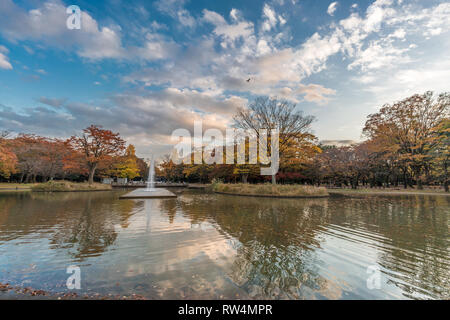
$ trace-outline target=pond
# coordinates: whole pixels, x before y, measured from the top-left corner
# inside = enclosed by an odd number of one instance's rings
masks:
[[[73,265],[80,267],[81,289],[72,291],[82,294],[121,295],[138,294],[150,299],[437,299],[450,298],[449,236],[450,196],[389,196],[333,197],[322,199],[266,199],[212,194],[204,191],[180,189],[176,199],[118,200],[125,191],[78,193],[20,193],[0,194],[0,282],[54,292],[66,292],[67,268]]]

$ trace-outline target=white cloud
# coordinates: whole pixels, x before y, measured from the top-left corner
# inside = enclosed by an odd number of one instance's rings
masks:
[[[106,27],[99,27],[96,21],[86,12],[82,11],[81,15],[82,27],[80,30],[69,30],[66,27],[66,21],[67,17],[65,4],[58,0],[48,1],[44,3],[40,7],[27,11],[19,7],[10,0],[4,0],[2,4],[2,9],[0,12],[0,31],[9,41],[33,40],[63,49],[68,48],[74,48],[80,56],[94,59],[99,58],[115,58],[123,56],[124,52],[121,44],[120,35],[113,29]]]
[[[392,4],[392,0],[377,0],[368,7],[366,17],[363,28],[365,32],[370,33],[379,31],[381,26],[382,22],[391,17],[395,16],[397,13],[395,9],[388,7]]]
[[[283,16],[276,13],[275,10],[266,3],[265,5],[264,3],[262,18],[263,16],[262,30],[263,32],[267,32],[273,30],[278,24],[281,26],[286,25],[287,21]]]
[[[158,60],[162,60],[172,58],[178,53],[179,47],[176,43],[168,39],[166,39],[160,35],[155,33],[147,33],[142,47],[132,47],[127,50],[127,54],[128,58],[138,57],[140,59],[151,61]]]
[[[50,106],[57,108],[61,107],[66,101],[66,99],[61,99],[44,97],[40,97],[38,100],[39,102],[44,104]]]
[[[184,27],[188,27],[192,28],[196,26],[196,20],[191,16],[190,12],[183,7],[186,0],[160,0],[155,3],[156,8],[161,12],[167,14],[173,18],[178,20],[180,24]]]
[[[328,103],[330,99],[330,96],[336,95],[336,90],[326,88],[321,85],[315,84],[311,84],[307,85],[299,84],[298,87],[291,88],[289,87],[284,87],[274,90],[273,95],[282,98],[288,99],[296,103],[300,103],[303,99],[309,102],[313,102],[317,104],[322,105]]]
[[[196,21],[190,14],[186,9],[182,9],[177,12],[177,16],[180,23],[184,26],[193,27],[196,25]]]
[[[13,69],[13,68],[7,56],[6,55],[9,51],[7,48],[1,45],[0,46],[0,68],[3,69]]]
[[[8,40],[13,42],[29,40],[68,51],[73,50],[81,57],[93,60],[106,59],[104,58],[135,60],[144,59],[153,60],[173,57],[169,53],[174,53],[174,45],[155,34],[147,34],[142,47],[123,47],[119,26],[99,26],[96,20],[85,11],[81,11],[81,30],[69,30],[66,26],[67,13],[65,5],[59,0],[52,0],[45,2],[39,7],[28,11],[18,6],[10,0],[4,0],[0,12],[0,31]]]
[[[230,17],[234,20],[238,20],[238,15],[239,11],[237,9],[233,8],[230,12]]]
[[[329,6],[327,10],[327,12],[330,16],[334,16],[335,11],[337,10],[338,2],[336,1],[337,2],[332,2]]]
[[[220,95],[229,90],[260,95],[277,95],[296,101],[304,100],[317,103],[327,103],[328,97],[335,94],[334,89],[307,86],[306,90],[302,83],[307,77],[325,70],[330,57],[341,54],[344,59],[344,66],[359,74],[362,82],[368,84],[377,77],[375,73],[386,68],[406,66],[414,60],[409,55],[414,48],[409,37],[423,33],[424,29],[443,28],[432,16],[437,14],[446,22],[446,7],[440,6],[423,10],[408,6],[400,9],[397,3],[390,0],[377,0],[370,5],[362,17],[356,11],[347,17],[314,34],[296,47],[286,46],[284,33],[274,34],[264,32],[255,35],[252,22],[245,21],[236,9],[230,12],[230,23],[221,15],[211,10],[204,10],[202,19],[214,26],[213,35],[201,44],[201,50],[190,48],[198,57],[192,58],[193,54],[183,54],[177,57],[177,62],[163,68],[144,71],[128,76],[126,81],[142,81],[147,85],[155,85],[168,84],[175,88],[191,88]],[[273,31],[276,26],[281,25],[280,15],[266,3],[263,7],[263,27],[265,31]],[[412,30],[406,17],[411,17],[423,26]],[[215,49],[215,43],[222,45],[220,50]],[[191,46],[200,46],[197,42]]]
[[[374,69],[379,69],[392,66],[394,64],[402,64],[410,62],[409,56],[402,55],[409,50],[408,48],[404,49],[397,48],[392,45],[392,43],[384,43],[380,41],[375,41],[370,43],[367,49],[360,51],[357,55],[356,60],[347,67],[351,70],[356,67],[360,67],[364,71]]]
[[[305,96],[305,100],[312,102],[315,102],[320,104],[327,103],[330,98],[328,97],[336,94],[336,90],[326,88],[321,85],[313,84],[309,84],[311,85],[300,85],[298,91],[300,94],[304,94]]]
[[[233,19],[235,23],[229,25],[226,20],[219,14],[213,11],[205,9],[203,11],[203,19],[208,22],[214,25],[215,27],[213,31],[217,36],[223,36],[227,41],[232,42],[242,37],[250,37],[253,33],[253,23],[246,21],[238,21],[235,15],[236,19]],[[233,13],[236,14],[236,12]]]
[[[394,30],[396,31],[389,36],[400,39],[404,39],[406,35],[406,33],[404,29],[402,28],[396,30]]]
[[[275,12],[269,5],[265,4],[263,10],[263,15],[264,15],[266,19],[264,23],[263,24],[263,30],[265,31],[269,31],[276,26],[278,20]]]

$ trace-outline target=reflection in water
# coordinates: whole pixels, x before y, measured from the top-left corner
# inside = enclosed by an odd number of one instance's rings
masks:
[[[318,262],[313,248],[320,248],[320,243],[316,238],[315,227],[326,219],[326,210],[327,202],[322,200],[284,201],[276,201],[264,199],[249,198],[243,203],[225,196],[203,196],[187,202],[181,202],[183,211],[194,221],[198,221],[203,218],[208,217],[207,212],[211,212],[212,217],[222,232],[238,240],[236,244],[236,256],[229,275],[237,285],[245,290],[252,298],[303,298],[309,290],[302,290],[303,286],[313,290],[321,290],[327,286],[326,280],[318,275]],[[317,214],[313,217],[311,213],[314,208],[318,208]]]
[[[327,199],[267,199],[234,197],[183,190],[177,199],[118,200],[119,192],[67,193],[55,194],[33,193],[0,194],[0,281],[54,291],[65,291],[66,267],[73,264],[80,265],[82,272],[82,291],[89,293],[140,294],[150,298],[194,299],[199,298],[299,299],[404,298],[448,298],[450,289],[448,227],[450,209],[448,196],[368,196],[357,198],[332,197]],[[366,285],[367,267],[372,265],[380,266],[382,274],[382,286],[380,290],[369,290]]]

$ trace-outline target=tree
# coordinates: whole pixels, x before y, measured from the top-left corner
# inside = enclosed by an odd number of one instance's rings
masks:
[[[248,177],[251,175],[256,175],[259,171],[259,166],[254,165],[250,164],[236,164],[234,167],[233,174],[236,175],[240,175],[242,183],[248,183]]]
[[[88,180],[89,184],[93,184],[94,174],[99,164],[113,157],[122,155],[122,153],[125,147],[125,141],[121,139],[119,133],[114,133],[109,130],[101,129],[101,126],[93,125],[83,130],[82,136],[72,136],[68,141],[74,150],[76,150],[83,154],[84,161],[88,168],[89,176]]]
[[[17,167],[21,175],[20,182],[22,182],[25,178],[25,182],[29,182],[31,181],[36,182],[36,177],[41,173],[44,162],[45,149],[44,144],[45,139],[46,138],[31,134],[20,134],[10,142],[12,150],[17,158]]]
[[[115,176],[122,178],[134,179],[140,175],[140,170],[137,162],[137,158],[135,154],[135,147],[130,144],[125,151],[125,155],[120,158],[113,171]]]
[[[431,159],[431,152],[440,141],[435,134],[435,129],[445,117],[448,117],[450,105],[450,93],[444,93],[436,97],[430,91],[420,95],[417,94],[391,105],[387,104],[382,107],[378,113],[369,115],[362,133],[374,141],[374,142],[383,147],[383,151],[392,155],[396,155],[396,161],[403,166],[404,174],[409,168],[413,174],[420,190],[422,187],[422,173],[429,169],[428,164]]]
[[[146,179],[149,177],[147,177],[149,169],[149,168],[146,162],[141,158],[136,158],[136,162],[139,169],[139,177],[141,177],[142,179]],[[155,172],[156,174],[159,169],[156,167],[155,168]]]
[[[302,112],[297,110],[296,105],[285,100],[279,100],[275,98],[259,97],[246,108],[241,108],[234,117],[235,127],[252,131],[259,140],[259,129],[265,129],[269,130],[278,129],[279,135],[279,143],[280,165],[299,158],[308,153],[313,145],[316,138],[310,131],[310,126],[315,118],[312,116],[304,116]],[[276,176],[272,175],[272,183],[276,184]],[[270,134],[268,139],[270,144]]]
[[[67,152],[63,159],[63,178],[67,175],[75,176],[79,176],[81,175],[86,176],[88,173],[88,168],[85,159],[84,154],[77,150],[73,149],[68,140],[65,144],[67,148]]]
[[[196,164],[188,165],[184,166],[183,173],[186,178],[191,181],[195,181],[196,180],[200,182],[201,183],[206,183],[209,179],[209,175],[213,166],[204,163],[202,164]]]
[[[178,164],[175,164],[172,160],[170,156],[171,155],[165,155],[160,165],[162,176],[168,181],[173,181],[178,182],[183,180],[185,176],[184,171],[187,166],[182,163]]]
[[[53,139],[45,138],[40,141],[41,145],[41,149],[43,153],[41,155],[41,166],[39,172],[43,177],[43,181],[52,180],[57,175],[62,175],[64,168],[64,164],[63,160],[67,155],[70,151],[65,142],[59,139]]]
[[[445,191],[449,193],[449,178],[448,169],[450,165],[450,118],[446,118],[437,126],[436,131],[436,135],[438,139],[438,143],[433,151],[434,161],[436,163],[438,170],[437,174],[441,181],[444,186]]]
[[[8,146],[8,142],[6,138],[8,137],[9,133],[7,132],[0,132],[0,176],[4,177],[5,178],[9,178],[11,174],[15,172],[16,169],[17,159],[16,155],[12,152]]]

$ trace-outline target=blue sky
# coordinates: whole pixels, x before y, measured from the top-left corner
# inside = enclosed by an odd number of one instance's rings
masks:
[[[427,90],[439,92],[448,91],[450,76],[450,2],[435,0],[318,1],[308,0],[238,1],[175,0],[155,1],[80,1],[66,2],[58,0],[40,1],[34,0],[22,1],[0,0],[0,129],[62,137],[74,135],[89,124],[99,124],[119,132],[131,143],[136,145],[138,154],[145,156],[154,151],[161,153],[169,149],[171,132],[177,128],[192,129],[194,120],[203,120],[204,127],[225,128],[238,107],[244,106],[258,95],[276,96],[294,101],[305,113],[317,116],[313,128],[320,140],[361,139],[361,130],[366,117],[384,104]],[[66,7],[74,4],[81,8],[81,30],[68,30]]]

